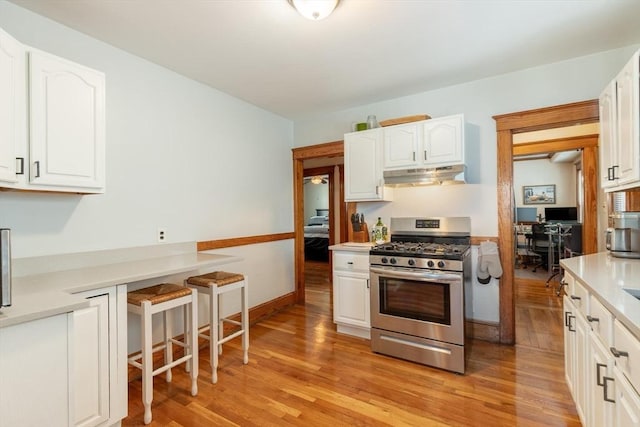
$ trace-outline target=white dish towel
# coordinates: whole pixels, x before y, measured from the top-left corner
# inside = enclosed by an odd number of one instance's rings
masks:
[[[482,284],[488,284],[492,277],[498,279],[502,276],[503,271],[501,265],[497,244],[495,242],[488,241],[484,242],[481,242],[478,253],[477,274],[478,282]]]

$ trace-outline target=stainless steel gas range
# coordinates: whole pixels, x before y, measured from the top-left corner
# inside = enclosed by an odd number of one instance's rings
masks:
[[[471,278],[470,237],[470,217],[433,217],[429,218],[390,218],[391,242],[372,247],[370,253],[371,313],[371,345],[374,352],[396,357],[464,374],[465,366],[464,341],[464,288]]]

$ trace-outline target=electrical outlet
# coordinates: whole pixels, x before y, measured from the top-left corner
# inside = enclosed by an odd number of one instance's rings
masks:
[[[158,228],[157,232],[157,236],[158,242],[165,242],[167,239],[167,233],[165,228]]]

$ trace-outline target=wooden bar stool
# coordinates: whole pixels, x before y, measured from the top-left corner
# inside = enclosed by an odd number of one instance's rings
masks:
[[[127,311],[141,315],[141,353],[128,359],[128,363],[142,370],[142,397],[144,408],[144,423],[149,424],[152,418],[151,411],[151,403],[153,399],[153,376],[166,371],[166,379],[168,383],[172,381],[171,368],[186,361],[191,377],[191,395],[195,396],[197,392],[198,363],[197,290],[174,284],[165,283],[129,292],[127,296]],[[172,332],[172,321],[171,310],[183,306],[185,314],[184,337],[184,342],[174,339]],[[163,342],[154,348],[152,340],[152,314],[163,312],[164,333]],[[164,348],[164,365],[154,370],[153,365],[153,353]],[[174,361],[173,356],[173,343],[184,348],[184,356]]]
[[[209,295],[210,317],[210,323],[198,330],[199,336],[209,340],[210,354],[210,360],[212,371],[212,382],[217,383],[218,356],[222,353],[222,345],[228,341],[242,335],[242,346],[244,354],[243,363],[248,364],[249,332],[248,301],[248,277],[241,274],[218,271],[210,273],[191,277],[185,281],[186,286]],[[241,293],[241,322],[222,317],[221,306],[221,295],[239,289]],[[239,326],[240,329],[224,337],[224,322]],[[209,331],[208,335],[203,333]]]

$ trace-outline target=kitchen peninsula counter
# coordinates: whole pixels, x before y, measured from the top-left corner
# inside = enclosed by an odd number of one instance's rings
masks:
[[[240,257],[198,252],[194,242],[154,246],[27,258],[14,260],[12,295],[12,306],[0,309],[0,328],[18,324],[80,309],[89,306],[89,299],[73,294],[89,291],[192,271],[212,269],[216,266],[240,261]]]
[[[587,255],[560,260],[560,265],[588,290],[623,324],[638,337],[640,337],[640,301],[624,289],[636,290],[640,296],[640,259],[628,259],[614,257],[605,252]]]

